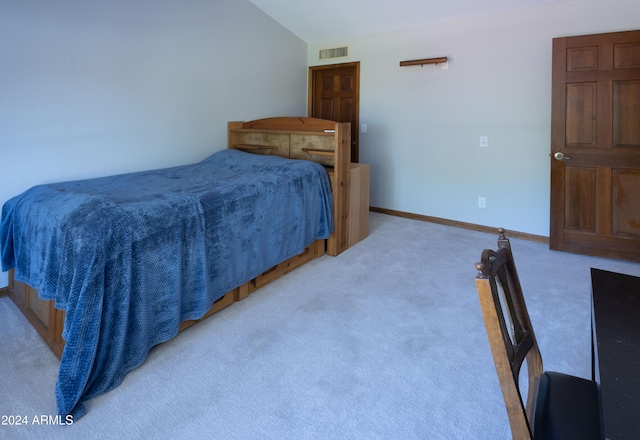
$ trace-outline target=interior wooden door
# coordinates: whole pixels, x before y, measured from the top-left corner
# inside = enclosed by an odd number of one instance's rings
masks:
[[[309,67],[309,103],[308,116],[342,122],[351,122],[351,162],[358,163],[359,161],[359,62],[341,64]]]
[[[585,254],[640,261],[640,31],[622,32],[553,39],[551,166],[551,205],[550,248]]]

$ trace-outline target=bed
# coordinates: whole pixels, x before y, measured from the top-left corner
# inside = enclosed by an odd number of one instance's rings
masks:
[[[55,392],[58,414],[78,418],[86,412],[83,402],[117,387],[127,373],[144,362],[151,347],[174,337],[181,330],[246,296],[265,284],[325,253],[336,256],[347,248],[348,230],[350,145],[348,124],[312,118],[285,117],[228,123],[228,147],[193,165],[94,179],[37,186],[4,203],[0,227],[0,247],[3,270],[10,270],[9,295],[61,360]]]

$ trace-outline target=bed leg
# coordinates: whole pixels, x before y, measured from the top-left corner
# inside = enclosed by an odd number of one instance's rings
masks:
[[[239,301],[245,299],[249,294],[249,283],[246,283],[236,288],[236,290],[235,297],[236,295],[235,301]]]

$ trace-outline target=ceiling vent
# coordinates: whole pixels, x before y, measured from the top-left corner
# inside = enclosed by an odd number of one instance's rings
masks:
[[[339,47],[324,49],[319,50],[319,59],[322,60],[340,58],[344,58],[349,56],[349,46],[345,46],[343,47]]]

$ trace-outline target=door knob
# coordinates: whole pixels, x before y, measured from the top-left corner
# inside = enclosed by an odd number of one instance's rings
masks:
[[[554,154],[554,158],[557,160],[569,160],[571,159],[570,156],[566,156],[561,152],[557,152]]]

